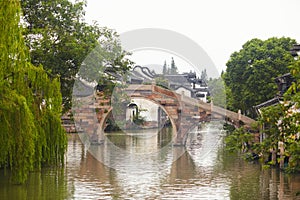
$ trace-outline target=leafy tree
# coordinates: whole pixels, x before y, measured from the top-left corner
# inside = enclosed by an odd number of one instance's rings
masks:
[[[114,37],[100,41],[100,42],[86,57],[83,61],[81,67],[78,71],[78,75],[86,80],[90,82],[96,81],[101,85],[113,84],[114,86],[116,81],[126,81],[126,74],[133,64],[134,63],[125,57],[130,54],[121,49],[120,41],[118,39],[116,34]]]
[[[294,77],[295,83],[294,81],[288,90],[285,95],[285,99],[293,102],[297,105],[299,106],[300,102],[300,60],[297,60],[297,61],[290,66],[289,65],[291,75]]]
[[[57,74],[61,76],[61,88],[63,99],[64,111],[69,110],[71,106],[72,88],[74,83],[74,79],[81,65],[89,53],[100,43],[101,47],[102,58],[100,64],[107,65],[111,65],[115,71],[121,70],[128,60],[123,61],[126,53],[120,50],[120,45],[117,40],[117,34],[113,31],[106,28],[101,28],[96,24],[90,25],[84,22],[84,7],[87,1],[81,0],[77,0],[74,4],[67,0],[54,0],[50,1],[42,0],[21,0],[25,30],[24,31],[26,42],[30,49],[30,53],[33,64],[37,65],[42,64],[44,68],[53,74]],[[120,67],[114,67],[118,65]]]
[[[29,170],[38,169],[45,164],[53,164],[58,165],[64,163],[64,155],[66,148],[66,136],[60,120],[62,100],[60,90],[60,83],[58,77],[50,76],[44,70],[41,66],[36,67],[31,64],[29,55],[23,39],[22,31],[20,28],[20,2],[16,0],[0,1],[0,52],[0,133],[0,168],[8,167],[12,172],[13,180],[18,183],[22,183],[26,181]]]
[[[168,71],[167,65],[165,60],[163,67],[163,75],[165,75],[169,72]]]
[[[201,80],[205,82],[206,84],[208,80],[208,78],[207,73],[205,68],[201,73]]]
[[[284,135],[286,139],[286,150],[288,155],[290,156],[288,170],[293,171],[300,171],[300,127],[299,123],[300,115],[300,60],[298,59],[294,64],[289,67],[291,74],[294,78],[295,82],[294,81],[288,90],[284,95],[285,103],[288,108],[284,116],[279,125],[279,129]]]
[[[174,75],[177,74],[178,74],[178,70],[173,57],[172,56],[171,65],[170,74]]]
[[[224,82],[222,78],[223,77],[218,77],[220,78],[216,78],[212,79],[212,77],[208,82],[208,89],[210,93],[210,95],[213,100],[214,105],[216,105],[225,108],[226,106],[226,94],[225,89]]]
[[[289,51],[294,43],[295,45],[295,40],[282,37],[284,38],[271,38],[264,41],[259,39],[253,39],[245,43],[240,51],[233,53],[227,63],[227,68],[224,77],[225,84],[227,88],[227,102],[229,102],[228,106],[231,110],[235,110],[241,109],[243,113],[244,113],[254,118],[255,113],[252,107],[274,97],[276,93],[276,85],[273,79],[280,75],[290,72],[287,66],[295,62]]]
[[[300,93],[299,91],[300,87],[300,61],[298,61],[289,67],[296,81],[292,85],[284,95],[284,101],[281,103],[261,109],[261,114],[259,118],[260,125],[264,127],[262,131],[264,137],[262,142],[255,145],[254,149],[256,153],[260,155],[264,155],[264,158],[270,154],[270,149],[277,155],[279,143],[280,142],[284,144],[284,153],[282,158],[287,157],[289,158],[289,162],[286,170],[292,172],[296,171],[300,171],[300,135],[299,137],[300,129],[299,123],[300,115],[299,109],[300,97],[299,99]],[[276,165],[281,160],[273,161],[268,164]],[[231,141],[232,137],[228,140]]]
[[[250,133],[244,132],[246,131],[242,128],[237,128],[239,129],[236,129],[227,136],[225,140],[226,144],[226,148],[227,150],[232,152],[236,151],[240,151],[245,152],[249,150],[249,142],[250,144],[253,140],[253,135]]]
[[[162,87],[167,88],[169,87],[169,83],[168,79],[164,78],[164,77],[162,74],[161,76],[157,76],[155,79],[155,84]]]

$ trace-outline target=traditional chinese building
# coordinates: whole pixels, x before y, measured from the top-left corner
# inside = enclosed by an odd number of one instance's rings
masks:
[[[176,92],[176,93],[184,95],[193,98],[199,99],[205,102],[207,102],[207,98],[209,95],[208,87],[205,81],[204,81],[197,77],[195,72],[184,73],[180,74],[172,74],[174,75],[168,74],[164,75],[160,74],[156,74],[153,70],[152,72],[148,67],[135,66],[132,71],[131,71],[128,79],[128,83],[133,84],[149,84],[153,82],[158,78],[164,79],[165,83],[165,85],[164,86]]]

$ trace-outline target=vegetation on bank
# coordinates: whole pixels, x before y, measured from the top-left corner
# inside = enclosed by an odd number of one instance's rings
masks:
[[[29,52],[24,43],[20,21],[21,14],[20,1],[15,0],[9,1],[0,1],[0,49],[1,53],[0,62],[0,136],[0,168],[7,168],[11,170],[13,181],[17,183],[22,183],[26,181],[29,171],[36,169],[40,169],[42,165],[62,165],[64,162],[64,155],[66,148],[66,137],[64,129],[61,126],[61,108],[62,102],[59,77],[51,75],[40,66],[34,66],[30,61]]]
[[[283,99],[280,103],[262,109],[261,114],[258,118],[258,124],[260,127],[260,142],[254,142],[254,135],[245,131],[241,128],[229,131],[229,135],[226,139],[226,145],[228,150],[233,151],[237,150],[245,152],[245,155],[248,159],[259,158],[264,165],[278,166],[288,172],[300,172],[300,126],[299,122],[300,118],[300,61],[296,60],[293,64],[288,67],[292,76],[296,79],[284,95]]]
[[[208,99],[209,103],[212,99],[214,105],[219,106],[223,108],[226,108],[226,97],[225,86],[224,81],[222,77],[223,77],[223,73],[222,72],[221,77],[215,78],[211,78],[207,81],[208,89],[210,93],[210,95]]]

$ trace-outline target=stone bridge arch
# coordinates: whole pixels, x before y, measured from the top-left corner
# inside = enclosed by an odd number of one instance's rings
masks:
[[[176,93],[167,89],[154,85],[129,85],[125,90],[129,97],[133,99],[145,99],[152,102],[161,107],[163,111],[167,114],[171,122],[173,129],[173,145],[185,145],[186,139],[189,131],[199,124],[199,122],[206,121],[210,121],[213,116],[220,116],[230,120],[232,123],[240,125],[240,121],[246,126],[251,126],[249,125],[255,121],[243,115],[213,105],[213,104],[206,103]],[[78,109],[74,115],[75,120],[77,124],[87,132],[90,138],[92,143],[103,143],[104,139],[104,130],[108,116],[112,113],[113,107],[109,99],[95,93],[95,94],[87,97],[81,98],[81,102],[84,102],[82,106]]]
[[[129,85],[129,87],[125,89],[128,96],[131,100],[137,99],[141,99],[149,101],[155,104],[161,108],[166,114],[169,118],[172,125],[173,145],[185,145],[187,134],[190,130],[196,127],[201,119],[200,114],[201,114],[199,109],[198,104],[194,104],[190,102],[183,101],[183,97],[175,92],[153,85]],[[100,113],[98,118],[99,120],[99,125],[97,130],[97,134],[94,137],[95,142],[102,143],[104,139],[104,130],[106,123],[107,119],[111,113],[114,108],[110,107],[107,113]]]

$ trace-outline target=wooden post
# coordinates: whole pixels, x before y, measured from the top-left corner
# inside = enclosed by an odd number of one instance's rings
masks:
[[[155,85],[155,80],[152,80],[151,85],[151,91],[154,92],[155,90],[155,88],[154,88],[156,84]]]
[[[238,113],[238,121],[242,120],[241,119],[241,110],[239,108]]]
[[[272,160],[271,160],[273,165],[275,165],[277,161],[277,149],[272,149],[271,152],[272,157],[271,155]]]
[[[280,141],[278,143],[278,147],[280,155],[280,161],[279,166],[280,164],[280,169],[283,169],[284,167],[284,142]]]

